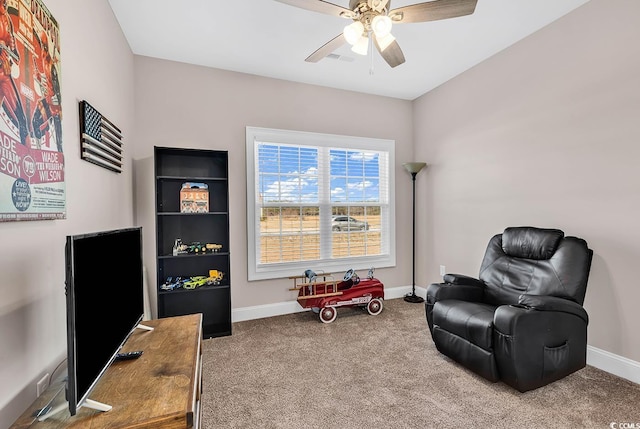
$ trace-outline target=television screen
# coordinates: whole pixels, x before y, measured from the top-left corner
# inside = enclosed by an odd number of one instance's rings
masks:
[[[75,415],[77,410],[84,402],[100,377],[112,362],[126,340],[144,316],[143,295],[142,231],[140,227],[66,237],[66,248],[67,338],[68,344],[68,369],[67,398],[71,415]]]

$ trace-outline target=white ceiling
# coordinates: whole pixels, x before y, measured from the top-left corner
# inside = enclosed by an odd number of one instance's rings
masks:
[[[352,21],[310,11],[269,0],[108,0],[134,54],[275,78],[410,100],[420,96],[566,14],[590,0],[479,0],[474,14],[441,21],[394,25],[393,32],[406,57],[405,63],[392,70],[378,53],[365,57],[352,53],[347,44],[335,53],[353,58],[352,62],[326,58],[317,63],[306,63],[304,59],[329,40],[341,33],[343,27]],[[392,9],[420,2],[420,0],[392,0]],[[331,0],[337,5],[348,7],[349,0]],[[368,71],[373,60],[373,75]]]

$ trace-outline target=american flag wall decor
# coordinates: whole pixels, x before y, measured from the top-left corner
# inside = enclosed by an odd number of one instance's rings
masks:
[[[122,173],[122,135],[121,130],[105,117],[86,101],[82,100],[80,104],[81,151],[81,158],[87,161],[103,167],[117,173]]]

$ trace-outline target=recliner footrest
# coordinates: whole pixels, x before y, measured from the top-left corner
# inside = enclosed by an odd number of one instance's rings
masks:
[[[443,330],[438,326],[434,324],[433,335],[433,339],[437,349],[445,355],[490,381],[495,382],[499,381],[499,376],[495,360],[492,352],[487,351],[454,334]]]

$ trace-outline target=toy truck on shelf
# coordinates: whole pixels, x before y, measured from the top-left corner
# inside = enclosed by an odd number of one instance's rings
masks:
[[[337,307],[363,307],[372,315],[379,315],[383,309],[384,285],[373,276],[374,269],[370,268],[366,279],[361,279],[353,269],[347,270],[341,281],[334,279],[331,273],[323,273],[317,274],[311,270],[306,270],[303,275],[289,277],[293,282],[293,287],[289,290],[298,292],[297,302],[304,308],[308,308],[319,315],[320,322],[331,323],[337,318]]]
[[[214,243],[208,243],[194,242],[187,244],[183,243],[181,238],[175,239],[173,248],[172,252],[173,256],[188,254],[203,254],[214,253],[218,252],[222,249],[222,245]]]

